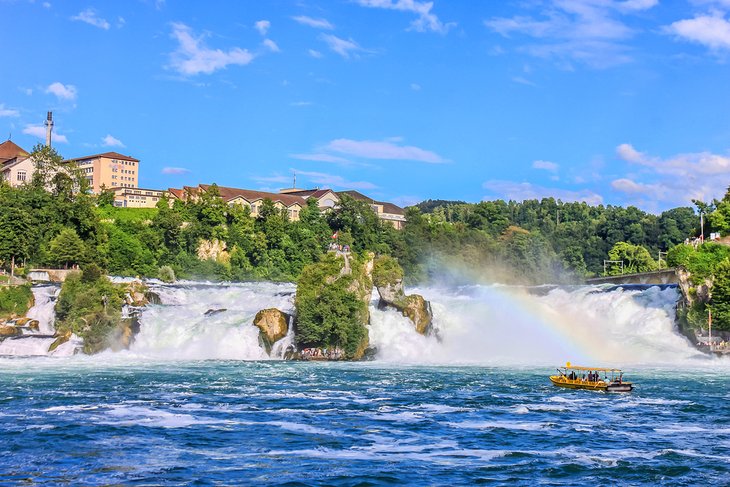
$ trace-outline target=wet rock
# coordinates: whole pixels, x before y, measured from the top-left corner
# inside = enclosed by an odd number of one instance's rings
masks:
[[[2,324],[0,327],[0,338],[16,337],[22,335],[22,330],[15,326],[6,324]]]
[[[208,309],[204,314],[204,316],[208,317],[211,316],[227,311],[227,309],[225,308],[221,308],[219,309]]]
[[[149,304],[147,297],[148,287],[141,281],[136,280],[127,284],[125,300],[128,305],[136,307],[142,307]]]
[[[269,354],[272,347],[275,342],[283,338],[287,335],[289,327],[289,315],[275,308],[270,308],[259,311],[256,315],[253,323],[259,330],[259,337],[260,341]]]
[[[67,331],[67,332],[55,335],[57,336],[56,340],[49,346],[48,353],[55,351],[61,344],[65,343],[70,340],[72,334],[71,331]]]

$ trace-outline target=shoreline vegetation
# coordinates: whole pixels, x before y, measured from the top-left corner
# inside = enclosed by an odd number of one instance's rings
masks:
[[[215,184],[197,198],[186,201],[161,199],[155,209],[115,208],[112,193],[90,194],[83,174],[53,149],[38,144],[32,153],[39,169],[31,182],[18,188],[0,183],[0,262],[8,273],[24,276],[30,268],[82,268],[83,273],[66,281],[57,305],[59,331],[83,334],[89,354],[108,345],[109,330],[124,330],[120,311],[126,294],[103,278],[103,274],[157,278],[169,283],[181,278],[220,281],[285,281],[299,283],[303,291],[297,293],[299,344],[302,348],[341,348],[347,357],[363,356],[367,345],[362,333],[367,311],[356,289],[366,261],[379,261],[373,277],[379,290],[392,295],[390,305],[406,314],[406,307],[426,305],[403,293],[402,284],[489,282],[516,284],[575,283],[604,273],[621,274],[621,268],[605,261],[623,261],[623,272],[643,272],[666,266],[681,266],[687,271],[684,301],[677,314],[683,327],[701,332],[707,328],[706,314],[712,310],[714,330],[730,332],[730,247],[713,243],[686,246],[685,242],[701,234],[699,214],[690,206],[675,208],[654,216],[635,207],[595,206],[546,198],[541,200],[464,202],[431,199],[406,209],[406,224],[400,231],[381,221],[366,203],[344,196],[338,208],[322,213],[312,199],[296,222],[266,199],[255,218],[246,207],[225,205]],[[718,202],[692,202],[705,218],[704,233],[730,234],[730,194]],[[343,260],[328,253],[333,236],[353,253]],[[339,275],[349,257],[351,275]],[[409,312],[424,324],[424,313]],[[315,286],[331,279],[330,286]]]

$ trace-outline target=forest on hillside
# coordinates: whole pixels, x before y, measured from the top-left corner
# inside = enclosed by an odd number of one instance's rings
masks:
[[[339,207],[323,214],[313,202],[302,210],[299,221],[291,221],[268,200],[256,218],[243,206],[228,207],[218,196],[216,185],[192,202],[161,200],[155,209],[113,208],[113,195],[107,191],[97,196],[87,192],[83,175],[67,164],[55,150],[39,145],[33,151],[40,171],[30,184],[17,188],[0,185],[0,261],[4,267],[84,266],[93,262],[110,274],[157,277],[172,270],[178,278],[200,278],[222,280],[273,280],[296,281],[304,266],[321,259],[336,232],[340,243],[358,252],[365,250],[398,258],[409,282],[494,280],[526,283],[567,282],[603,273],[604,259],[625,260],[627,270],[647,270],[658,266],[659,251],[665,251],[699,233],[699,216],[693,207],[676,208],[654,216],[635,207],[593,206],[548,198],[520,202],[496,200],[477,203],[428,201],[407,209],[406,227],[400,232],[380,220],[367,204],[344,196]],[[730,225],[730,203],[725,199],[699,208],[709,214],[705,233],[715,229],[727,233]],[[201,242],[218,249],[213,254],[201,252]]]

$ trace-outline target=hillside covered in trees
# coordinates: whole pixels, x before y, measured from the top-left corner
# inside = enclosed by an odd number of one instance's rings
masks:
[[[301,212],[299,221],[292,221],[267,200],[256,218],[243,206],[228,207],[218,196],[216,185],[193,201],[160,201],[156,209],[114,208],[110,192],[95,196],[86,191],[84,176],[66,164],[54,150],[38,145],[33,154],[39,162],[39,177],[21,188],[0,185],[0,261],[4,267],[84,266],[93,262],[110,274],[148,276],[169,278],[171,268],[178,278],[201,278],[223,280],[297,280],[304,266],[320,259],[336,231],[340,243],[350,245],[355,252],[366,251],[396,257],[404,268],[408,282],[442,280],[492,280],[532,283],[567,281],[603,273],[603,259],[634,261],[634,271],[657,265],[658,251],[666,251],[699,231],[699,217],[691,207],[676,208],[655,216],[633,207],[591,206],[585,203],[566,203],[550,198],[520,202],[493,201],[476,203],[429,201],[407,209],[407,223],[401,232],[380,221],[367,204],[344,196],[340,207],[323,214],[313,202]],[[730,201],[713,202],[711,226],[727,233],[730,229]]]

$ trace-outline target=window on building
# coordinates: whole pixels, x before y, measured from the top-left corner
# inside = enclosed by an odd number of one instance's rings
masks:
[[[22,182],[26,181],[27,174],[26,171],[22,170],[17,172],[17,180]]]

